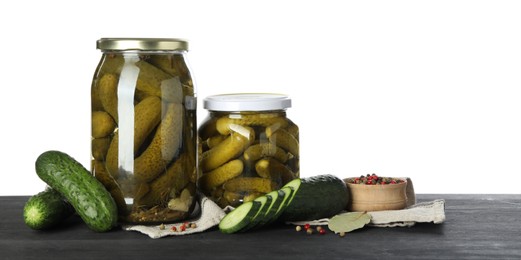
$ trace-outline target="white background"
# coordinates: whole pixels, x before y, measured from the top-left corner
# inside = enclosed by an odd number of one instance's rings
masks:
[[[102,37],[180,37],[190,40],[189,60],[198,88],[198,122],[206,116],[201,100],[208,95],[231,92],[280,92],[292,96],[293,104],[287,115],[301,127],[301,177],[329,173],[345,178],[373,172],[383,176],[410,176],[418,193],[519,193],[521,184],[521,1],[330,1],[326,0],[304,1],[139,1],[4,1],[0,4],[1,48],[0,155],[0,195],[30,195],[41,191],[46,185],[35,175],[34,162],[40,153],[53,148],[66,152],[88,167],[90,155],[90,84],[101,53],[95,49],[95,41]]]

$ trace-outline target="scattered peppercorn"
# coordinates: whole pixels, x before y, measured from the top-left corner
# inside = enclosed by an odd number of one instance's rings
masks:
[[[298,233],[299,232],[302,230],[302,227],[298,225],[295,227],[295,229]]]
[[[174,226],[172,226],[171,230],[175,232],[177,232],[177,228]]]
[[[326,230],[324,229],[320,229],[319,232],[319,234],[323,235],[326,234]]]
[[[343,237],[347,234],[344,232],[340,232],[339,235],[341,237]]]
[[[160,230],[164,230],[165,229],[165,225],[164,224],[160,224],[159,227]]]
[[[193,229],[197,227],[196,223],[191,223],[190,225],[190,229],[191,228]]]
[[[306,228],[306,233],[310,235],[313,234],[313,229],[309,228],[307,230]]]
[[[305,230],[311,229],[309,228],[311,227],[310,224],[305,224],[304,227]]]

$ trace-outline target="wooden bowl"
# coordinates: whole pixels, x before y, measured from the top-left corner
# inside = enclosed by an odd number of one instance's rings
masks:
[[[353,178],[344,179],[350,194],[350,200],[348,204],[347,210],[354,212],[375,211],[404,209],[407,205],[407,198],[406,193],[407,181],[403,179],[405,181],[395,184],[375,185],[371,185],[350,183],[348,180]]]

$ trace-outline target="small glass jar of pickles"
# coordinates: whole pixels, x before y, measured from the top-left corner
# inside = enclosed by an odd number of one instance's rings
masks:
[[[209,111],[209,115],[202,123],[198,130],[200,146],[198,186],[203,193],[223,208],[229,205],[235,207],[281,187],[288,182],[299,177],[299,133],[298,126],[286,117],[286,109],[291,107],[291,100],[287,95],[262,93],[240,93],[216,95],[205,98],[203,107]]]

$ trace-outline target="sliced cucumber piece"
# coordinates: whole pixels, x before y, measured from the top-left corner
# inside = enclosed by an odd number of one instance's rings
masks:
[[[251,222],[253,217],[257,214],[261,206],[260,202],[254,200],[254,201],[247,202],[241,205],[233,210],[229,213],[221,220],[219,224],[219,228],[222,233],[234,233],[239,231],[245,227]]]
[[[281,203],[277,211],[273,217],[272,219],[268,220],[268,224],[275,222],[284,211],[289,204],[290,197],[291,198],[294,194],[294,192],[292,188],[288,187],[282,187],[284,188],[279,189],[285,193],[285,194]]]
[[[287,183],[283,188],[287,187],[291,188],[293,192],[291,196],[287,202],[287,207],[291,204],[301,185],[302,181],[300,178],[297,178]]]
[[[270,206],[266,209],[266,211],[264,215],[256,225],[256,228],[259,227],[266,225],[272,218],[274,218],[285,196],[285,192],[281,190],[275,190],[265,195],[268,195],[272,197],[272,201]]]
[[[264,217],[265,213],[266,213],[268,208],[271,204],[273,199],[270,195],[266,194],[255,199],[254,201],[258,201],[261,205],[260,209],[258,211],[253,217],[251,221],[245,228],[241,229],[241,233],[242,232],[246,231],[256,226]]]

